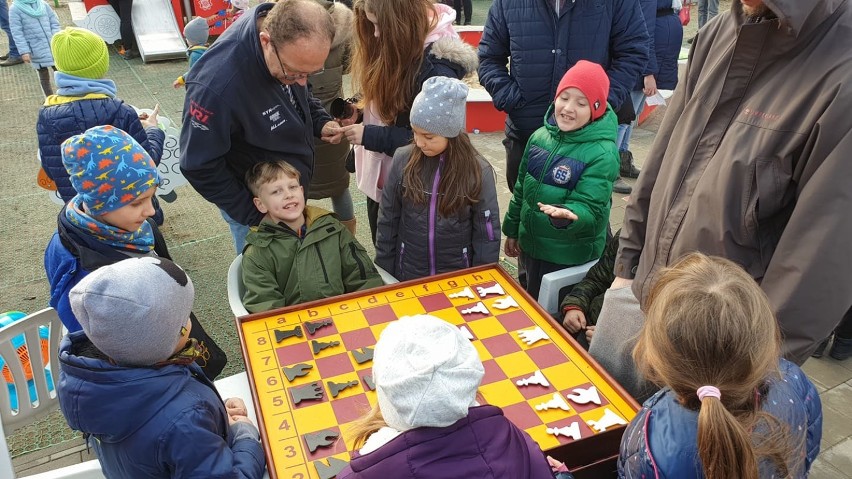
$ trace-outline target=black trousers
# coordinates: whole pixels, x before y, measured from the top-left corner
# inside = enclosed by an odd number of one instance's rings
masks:
[[[464,23],[468,25],[471,21],[472,11],[472,0],[454,0],[454,9],[456,10],[457,14],[456,20],[458,24],[462,23],[462,7],[464,12]]]
[[[376,241],[377,224],[380,206],[380,203],[377,202],[368,197],[366,201],[367,203],[367,208],[368,218],[373,244],[375,247]]]
[[[835,336],[845,339],[852,339],[852,310],[849,310],[844,316],[842,320],[835,330]]]
[[[120,19],[120,33],[123,46],[125,50],[136,50],[136,44],[132,22],[132,15],[131,15],[133,0],[108,0],[109,5],[113,7]]]
[[[506,168],[505,173],[509,190],[513,191],[518,176],[518,172],[526,145],[530,137],[534,131],[522,131],[516,130],[507,126],[505,129],[505,137],[502,142],[506,151]]]

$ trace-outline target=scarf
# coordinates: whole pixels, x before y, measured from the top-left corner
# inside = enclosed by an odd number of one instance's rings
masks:
[[[169,358],[154,365],[154,367],[160,367],[171,364],[182,365],[188,365],[195,362],[201,367],[205,367],[210,357],[210,354],[206,346],[203,342],[199,342],[196,338],[189,338],[184,348],[173,355]]]
[[[116,84],[111,80],[107,79],[91,79],[79,77],[56,71],[54,76],[57,87],[57,95],[64,96],[83,96],[88,94],[97,93],[104,94],[112,98],[116,98],[117,94]]]
[[[41,0],[14,0],[13,5],[18,8],[26,14],[32,17],[38,18],[44,15],[46,11],[46,4]]]
[[[144,222],[137,231],[130,232],[105,223],[97,218],[84,211],[82,198],[79,194],[70,201],[65,209],[66,219],[75,227],[101,243],[111,247],[144,254],[152,251],[154,246],[153,230],[149,222]]]

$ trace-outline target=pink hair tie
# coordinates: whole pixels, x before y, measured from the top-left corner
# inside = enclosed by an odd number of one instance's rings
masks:
[[[713,397],[717,399],[721,399],[721,394],[718,388],[711,386],[703,386],[697,389],[697,396],[702,402],[705,397]]]

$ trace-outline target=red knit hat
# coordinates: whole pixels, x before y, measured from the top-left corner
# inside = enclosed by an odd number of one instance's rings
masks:
[[[570,87],[574,87],[580,90],[588,99],[591,110],[591,121],[594,121],[603,115],[607,108],[607,99],[610,83],[607,75],[603,68],[598,64],[584,60],[580,60],[566,72],[558,85],[555,98],[558,98],[562,91]]]

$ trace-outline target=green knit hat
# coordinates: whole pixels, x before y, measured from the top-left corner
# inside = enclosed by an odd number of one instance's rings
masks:
[[[109,68],[109,56],[106,44],[100,36],[86,29],[73,27],[68,27],[53,35],[51,42],[51,48],[57,70],[67,74],[90,79],[100,79],[104,77]]]

